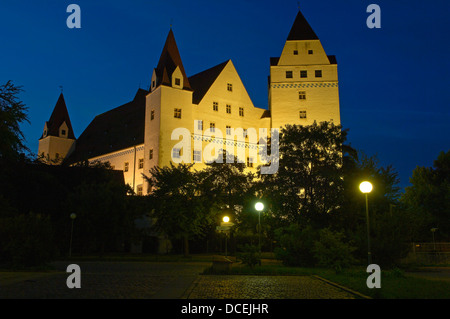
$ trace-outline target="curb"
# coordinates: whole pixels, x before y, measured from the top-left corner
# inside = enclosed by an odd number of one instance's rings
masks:
[[[200,280],[200,275],[197,275],[197,276],[191,284],[185,291],[180,298],[181,299],[189,299],[189,297],[194,289],[196,288]]]
[[[312,277],[316,278],[324,282],[341,289],[346,291],[361,298],[366,299],[372,299],[374,298],[365,295],[353,290],[330,281],[321,277],[316,275],[312,275]]]

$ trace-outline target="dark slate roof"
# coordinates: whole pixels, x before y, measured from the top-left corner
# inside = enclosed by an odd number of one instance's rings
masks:
[[[73,131],[71,123],[65,102],[63,94],[61,93],[58,99],[54,109],[47,124],[47,136],[59,136],[59,128],[65,121],[68,128],[68,139],[75,139],[74,131]],[[39,138],[42,139],[43,135]]]
[[[335,55],[330,55],[328,56],[327,56],[329,60],[330,64],[337,64],[337,60]]]
[[[265,110],[262,115],[260,119],[266,118],[270,118],[271,117],[271,113],[270,110]]]
[[[185,71],[179,52],[174,36],[173,32],[174,31],[170,30],[168,35],[162,52],[157,66],[155,70],[156,72],[157,81],[156,86],[158,86],[162,84],[171,86],[171,77],[177,66],[179,67],[181,72],[183,76],[183,83],[185,89],[191,89],[189,81],[186,75]]]
[[[274,66],[278,65],[278,64],[280,57],[271,57],[270,60],[270,66]]]
[[[211,68],[196,74],[188,78],[190,82],[193,90],[193,103],[198,104],[202,99],[219,75],[230,60],[224,62]]]
[[[288,36],[287,40],[317,40],[319,39],[303,15],[300,10],[299,10],[293,25]]]
[[[145,109],[147,90],[139,89],[132,101],[95,117],[77,140],[74,152],[66,159],[67,163],[71,164],[94,157],[113,152],[136,145],[144,143],[145,123]]]

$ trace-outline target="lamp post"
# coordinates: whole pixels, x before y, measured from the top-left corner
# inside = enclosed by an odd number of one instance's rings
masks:
[[[432,235],[433,241],[434,252],[436,252],[436,247],[435,238],[434,234],[437,229],[438,231],[438,228],[431,228]]]
[[[223,222],[222,226],[228,226],[227,224],[229,223],[230,219],[228,216],[224,216],[222,220]],[[227,238],[228,236],[227,231],[223,231],[225,232],[225,255],[227,258]]]
[[[260,215],[261,217],[261,212],[264,208],[264,207],[263,203],[259,202],[258,201],[255,205],[255,208],[258,212],[258,230],[259,248],[259,254],[260,264],[261,262],[261,222]]]
[[[368,265],[372,264],[371,248],[370,241],[370,232],[369,219],[368,200],[368,193],[372,192],[373,187],[371,183],[367,181],[363,181],[359,186],[361,192],[365,194],[366,204],[366,210],[367,228],[367,232],[368,252]]]
[[[76,214],[74,213],[73,212],[70,216],[71,221],[72,219],[71,232],[70,242],[69,253],[69,258],[71,257],[72,249],[72,243],[73,233],[73,229],[74,221],[76,217]]]

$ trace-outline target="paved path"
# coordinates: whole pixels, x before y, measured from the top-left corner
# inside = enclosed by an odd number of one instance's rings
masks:
[[[354,298],[353,295],[313,277],[305,276],[229,276],[199,275],[203,270],[211,264],[207,262],[190,262],[186,263],[170,262],[74,262],[81,267],[81,289],[69,289],[65,283],[70,274],[65,272],[68,262],[59,262],[54,265],[59,272],[27,278],[18,282],[0,283],[0,299],[18,298],[35,299],[202,299],[344,299]]]
[[[199,276],[185,297],[189,299],[355,299],[355,296],[343,290],[328,284],[316,278],[309,276],[254,276],[232,275],[217,276],[206,275]]]
[[[69,289],[65,283],[70,274],[65,272],[69,262],[59,262],[55,264],[58,273],[28,279],[24,281],[0,285],[0,299],[12,298],[41,299],[151,299],[155,298],[174,299],[181,298],[197,277],[210,263],[202,263],[150,262],[72,262],[79,265],[81,270],[81,289]]]

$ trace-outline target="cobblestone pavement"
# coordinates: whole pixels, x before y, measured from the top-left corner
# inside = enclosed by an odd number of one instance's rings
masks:
[[[58,272],[24,279],[22,281],[6,284],[0,282],[0,299],[148,299],[351,299],[353,295],[313,277],[305,276],[235,276],[199,275],[210,263],[145,262],[72,262],[79,265],[81,270],[81,289],[69,289],[65,283],[70,274],[65,272],[69,262],[59,262],[54,264]]]
[[[330,285],[316,278],[308,276],[244,276],[240,275],[232,276],[216,276],[204,275],[199,276],[185,297],[189,299],[355,299],[355,296],[345,291]]]
[[[59,272],[53,274],[39,277],[20,282],[0,286],[0,299],[17,299],[21,298],[32,299],[150,299],[158,298],[169,299],[176,299],[181,297],[196,278],[210,263],[177,263],[173,262],[167,263],[159,262],[155,263],[147,262],[74,262],[80,266],[81,272],[81,289],[69,289],[65,283],[70,274],[65,272],[69,263],[59,262],[54,264]]]

